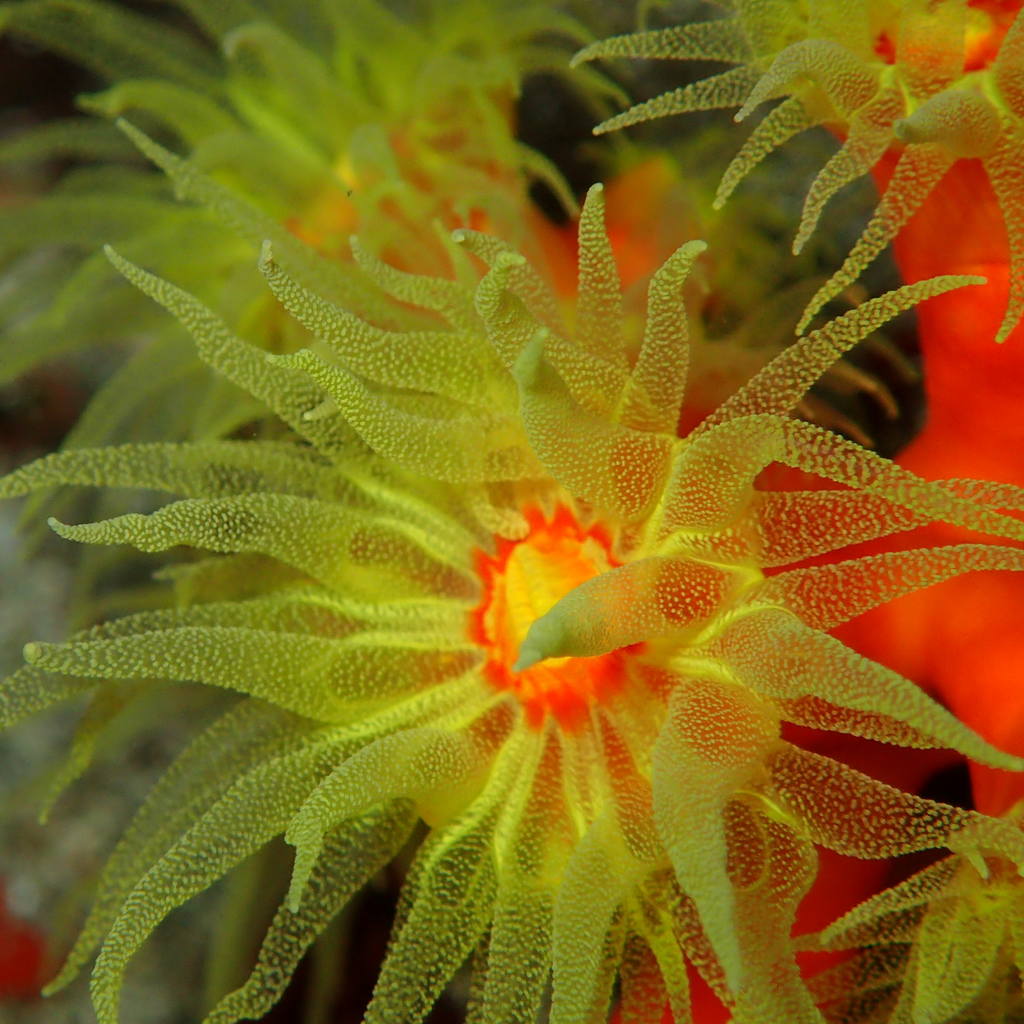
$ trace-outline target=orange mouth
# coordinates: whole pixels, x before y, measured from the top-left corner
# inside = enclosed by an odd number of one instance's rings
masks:
[[[559,504],[549,521],[537,507],[523,511],[531,529],[521,541],[498,540],[494,554],[477,551],[476,563],[485,596],[470,618],[470,638],[489,653],[484,675],[498,690],[514,692],[524,707],[528,724],[538,729],[550,713],[566,731],[576,731],[588,720],[590,704],[604,702],[621,688],[624,676],[623,660],[629,656],[631,647],[596,657],[550,658],[518,673],[512,669],[530,625],[577,585],[620,564],[611,553],[611,537],[600,524],[581,525],[569,509]]]

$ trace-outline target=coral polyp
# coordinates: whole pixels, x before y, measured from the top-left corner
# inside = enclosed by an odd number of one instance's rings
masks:
[[[66,703],[83,712],[44,794],[44,817],[64,790],[148,720],[182,740],[98,873],[91,906],[46,991],[55,995],[88,969],[98,1024],[136,1018],[132,976],[169,915],[222,885],[204,973],[181,1014],[211,1024],[329,1012],[373,1024],[421,1024],[443,1000],[475,1024],[707,1024],[726,1015],[736,1024],[1005,1024],[1021,1015],[1024,744],[1015,681],[1024,528],[1013,348],[963,344],[1012,333],[1024,312],[1024,21],[1018,0],[726,0],[724,18],[588,41],[632,27],[620,5],[528,0],[171,0],[173,29],[105,0],[19,0],[0,4],[0,31],[69,54],[105,83],[79,103],[89,115],[0,141],[0,160],[72,158],[47,195],[14,196],[0,213],[2,382],[54,356],[121,339],[134,347],[59,450],[0,475],[0,499],[31,496],[26,518],[47,521],[77,570],[67,639],[28,642],[24,664],[0,684],[0,728]],[[750,189],[713,215],[776,149],[821,126],[840,142],[808,187],[791,262],[774,254],[791,196]],[[700,184],[718,140],[713,126],[678,148],[606,133],[665,114],[734,106],[741,121],[771,103],[713,192]],[[731,68],[625,111],[579,144],[616,88],[591,59],[717,60]],[[841,188],[870,172],[883,194],[838,272],[817,226]],[[886,452],[909,440],[920,399],[897,373],[915,317],[922,340],[926,429],[896,463],[856,442],[876,438]],[[876,295],[850,285],[891,240],[903,286]],[[381,945],[362,968],[364,914],[395,898],[395,921],[372,920]],[[883,431],[857,404],[861,391],[901,423]],[[963,772],[971,797],[929,774],[939,764]],[[307,952],[319,966],[286,994]],[[853,352],[867,338],[885,358]]]
[[[66,451],[27,465],[0,482],[8,498],[56,483],[140,487],[179,495],[155,511],[53,528],[68,540],[160,552],[184,546],[206,554],[166,569],[180,603],[99,624],[60,643],[34,643],[3,690],[7,723],[77,692],[99,701],[115,680],[192,682],[241,695],[170,767],[113,853],[81,935],[53,987],[63,987],[98,949],[91,990],[100,1024],[117,1022],[123,973],[140,945],[167,914],[280,834],[296,851],[291,883],[248,980],[215,1004],[206,1021],[221,1024],[265,1014],[315,937],[423,822],[427,828],[405,883],[392,941],[365,1018],[371,1024],[421,1021],[462,962],[474,957],[473,1015],[482,1022],[534,1022],[550,983],[552,1022],[604,1019],[618,980],[623,1013],[656,1022],[665,1003],[687,1020],[689,961],[741,1021],[821,1020],[790,943],[797,908],[816,875],[816,846],[867,859],[937,848],[1024,865],[1024,837],[1013,824],[903,792],[782,736],[784,722],[917,748],[949,747],[990,766],[1020,770],[1023,762],[992,747],[902,677],[853,653],[824,631],[874,605],[969,570],[1024,568],[1022,548],[985,542],[844,558],[847,546],[940,520],[1019,543],[1018,492],[922,480],[851,442],[790,415],[810,385],[863,336],[912,304],[979,281],[958,276],[921,282],[869,301],[789,347],[687,435],[678,436],[689,358],[683,286],[704,244],[684,244],[649,279],[646,318],[627,319],[596,185],[580,215],[578,296],[569,327],[544,277],[502,239],[461,229],[446,242],[448,276],[405,274],[356,249],[386,326],[345,310],[301,284],[267,246],[260,267],[273,293],[316,340],[293,354],[272,356],[245,342],[194,297],[110,251],[115,267],[187,325],[208,365],[268,407],[282,424],[277,439],[137,445]],[[826,489],[771,490],[760,484],[763,469],[781,463],[821,477]]]
[[[874,215],[840,267],[810,300],[800,326],[804,329],[821,308],[857,278],[912,217],[954,166],[978,160],[1002,218],[1006,240],[992,239],[1008,269],[1006,310],[996,338],[1004,341],[1024,313],[1024,214],[1021,209],[1019,168],[1024,160],[1024,22],[1018,4],[865,0],[852,3],[730,0],[723,19],[615,37],[590,45],[577,55],[576,61],[618,57],[722,61],[734,68],[648,100],[604,122],[597,131],[608,131],[659,117],[703,109],[738,107],[737,120],[743,120],[765,101],[781,98],[756,127],[723,175],[715,202],[721,204],[761,160],[805,130],[823,124],[842,137],[842,144],[810,184],[793,247],[798,253],[819,222],[827,203],[843,186],[875,170],[883,192]]]
[[[572,731],[588,718],[590,704],[603,702],[620,685],[625,676],[621,651],[590,659],[569,658],[551,659],[530,667],[520,668],[522,645],[532,624],[576,585],[612,568],[611,538],[599,527],[582,528],[569,508],[558,505],[549,521],[538,508],[523,510],[530,530],[521,540],[496,539],[497,552],[493,556],[481,551],[476,558],[485,596],[473,613],[471,637],[489,652],[485,672],[498,688],[514,691],[526,710],[527,720],[539,727],[552,714],[564,729]]]
[[[290,251],[296,275],[314,274],[320,291],[351,306],[365,296],[353,282],[348,236],[357,230],[365,248],[408,270],[426,271],[444,257],[427,225],[437,218],[448,227],[498,225],[518,244],[533,243],[541,217],[521,202],[528,180],[544,180],[570,209],[575,202],[550,162],[513,138],[514,101],[527,70],[564,69],[563,49],[583,31],[573,19],[543,3],[423,2],[408,19],[378,0],[317,1],[292,10],[261,2],[177,3],[190,27],[159,26],[123,5],[95,0],[24,0],[0,9],[0,33],[60,51],[98,75],[105,88],[78,101],[89,115],[24,133],[17,143],[34,160],[77,158],[90,166],[84,191],[71,178],[44,194],[13,203],[0,213],[0,264],[17,280],[21,303],[0,312],[5,339],[0,384],[66,353],[160,335],[160,343],[134,351],[133,363],[109,382],[65,443],[82,447],[113,441],[225,436],[254,412],[199,365],[173,322],[159,317],[112,270],[100,251],[106,243],[178,281],[205,301],[232,308],[232,327],[244,322],[252,341],[274,352],[297,347],[294,324],[273,314],[254,266],[262,241],[272,239],[280,255]],[[114,123],[122,115],[192,157],[205,182],[200,196],[195,176],[166,178],[139,161]],[[166,396],[165,383],[186,376],[204,379],[209,389],[197,415]],[[316,269],[301,263],[297,238],[333,259]],[[55,259],[36,261],[39,250],[57,251]],[[148,380],[146,389],[137,388],[134,371]]]
[[[1024,888],[1017,866],[997,857],[978,863],[954,855],[941,860],[855,908],[827,929],[817,943],[820,949],[856,951],[849,961],[822,974],[813,984],[829,1018],[850,1021],[970,1021],[979,1024],[997,1024],[1018,1019],[1023,1008],[1018,980],[1024,964],[1019,938],[1024,918]],[[1019,804],[1006,819],[1020,825],[1022,808]]]

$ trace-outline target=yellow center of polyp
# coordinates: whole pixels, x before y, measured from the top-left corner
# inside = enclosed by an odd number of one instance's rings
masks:
[[[522,671],[512,671],[530,625],[577,585],[619,564],[612,557],[610,536],[597,523],[583,527],[568,508],[559,505],[549,520],[536,508],[524,512],[531,529],[524,539],[516,541],[497,539],[495,553],[477,552],[476,564],[485,595],[470,620],[471,639],[486,650],[488,658],[484,671],[488,680],[500,690],[514,692],[524,707],[529,724],[537,729],[550,713],[564,729],[575,731],[586,721],[591,703],[604,701],[621,687],[627,648],[596,657],[549,658]]]

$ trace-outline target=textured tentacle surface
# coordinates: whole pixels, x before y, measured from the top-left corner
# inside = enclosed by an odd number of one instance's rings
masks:
[[[895,172],[887,183],[875,214],[837,272],[815,293],[799,325],[804,331],[822,307],[858,277],[928,197],[949,169],[962,160],[979,160],[999,204],[1008,239],[1009,296],[996,339],[1004,341],[1019,321],[1024,297],[1021,272],[1020,147],[1024,20],[1013,4],[966,4],[958,0],[891,4],[875,0],[797,5],[785,0],[764,3],[730,0],[722,19],[617,37],[587,46],[576,55],[577,62],[614,57],[724,61],[738,66],[643,102],[601,123],[595,131],[603,132],[670,115],[717,107],[738,106],[737,120],[743,120],[765,101],[782,98],[755,130],[722,178],[717,201],[721,204],[764,156],[815,123],[832,126],[845,141],[810,185],[793,249],[799,251],[813,232],[830,198],[842,187],[873,170],[890,150],[901,154]]]
[[[160,556],[155,605],[25,650],[29,663],[2,684],[0,718],[7,725],[68,697],[95,694],[72,751],[70,774],[84,764],[102,725],[161,684],[211,688],[231,706],[174,761],[114,850],[79,940],[53,986],[62,986],[98,951],[91,992],[100,1024],[119,1021],[122,978],[138,948],[169,913],[282,835],[294,853],[293,876],[246,980],[215,1002],[207,1021],[225,1024],[266,1013],[309,946],[377,871],[415,842],[391,941],[365,1019],[370,1024],[418,1024],[467,959],[477,965],[468,1018],[477,1024],[532,1023],[548,997],[555,1024],[604,1021],[615,997],[626,1020],[656,1021],[665,1002],[686,1021],[695,969],[741,1024],[820,1023],[829,985],[804,981],[792,935],[822,849],[869,860],[947,849],[958,865],[1001,880],[1024,864],[1019,824],[922,798],[798,743],[799,726],[912,748],[946,747],[989,766],[1019,771],[1022,761],[986,742],[899,674],[856,655],[825,631],[877,605],[967,572],[1024,569],[1021,491],[1008,485],[928,481],[793,413],[811,386],[863,337],[915,304],[979,279],[939,277],[873,299],[793,343],[684,434],[695,341],[683,290],[708,271],[702,242],[669,248],[663,265],[624,289],[609,194],[593,186],[578,216],[576,285],[559,288],[536,255],[541,230],[524,210],[524,182],[507,121],[515,84],[497,62],[489,79],[465,81],[466,54],[491,47],[496,5],[513,37],[575,26],[530,4],[428,4],[445,45],[425,72],[420,39],[372,0],[351,3],[353,23],[383,30],[421,74],[381,75],[351,47],[304,56],[303,17],[252,21],[241,1],[185,5],[223,45],[226,66],[179,72],[193,44],[177,39],[162,56],[140,35],[137,58],[175,88],[124,87],[95,102],[147,112],[173,131],[175,103],[209,92],[191,160],[126,129],[201,216],[239,232],[252,276],[239,303],[150,258],[136,238],[107,254],[114,268],[195,340],[189,358],[132,362],[134,370],[167,366],[176,382],[228,381],[243,404],[211,398],[210,426],[184,443],[171,415],[167,435],[110,447],[88,422],[77,445],[16,470],[0,482],[3,498],[68,486],[148,490],[150,502],[51,522],[64,541]],[[739,159],[734,178],[806,124],[851,120],[846,146],[813,185],[804,225],[809,231],[836,190],[869,167],[898,131],[909,155],[902,175],[853,262],[873,257],[952,158],[1000,159],[1007,195],[1016,188],[1006,142],[992,134],[988,93],[963,98],[949,59],[896,81],[923,31],[910,14],[898,16],[895,71],[874,67],[874,21],[859,2],[841,19],[827,6],[737,1],[724,21],[591,45],[581,57],[710,55],[734,68],[625,114],[623,119],[787,97]],[[841,921],[819,945],[864,939],[876,918],[911,911],[879,944],[904,943],[912,932],[957,965],[970,958],[942,934],[961,909],[930,920],[923,909],[950,880],[931,877]],[[864,967],[878,985],[921,984],[956,1012],[982,995],[1005,955],[990,921],[963,984],[940,985],[915,956]],[[136,20],[87,0],[30,0],[9,17],[29,35],[52,31],[54,10],[94,13],[100,62],[117,74]],[[265,202],[225,171],[224,117],[268,139],[276,172]],[[286,222],[284,199],[326,167],[340,203],[328,224],[316,200]],[[909,531],[937,521],[976,532],[971,544],[921,548]],[[780,464],[816,476],[831,489],[775,490],[766,471]],[[369,122],[417,87],[431,116]],[[336,42],[330,3],[314,3],[304,30]],[[898,534],[905,545],[870,557],[848,548]],[[117,207],[103,230],[131,236],[127,207]],[[914,111],[893,112],[903,87],[923,93]],[[451,106],[470,109],[472,130],[452,131]],[[938,1014],[923,995],[908,995],[921,1020]],[[88,210],[78,209],[71,232],[89,236]],[[1005,56],[998,88],[1017,98]],[[791,104],[794,75],[813,104]],[[424,161],[402,186],[409,151]]]
[[[803,391],[862,335],[912,303],[968,281],[929,281],[865,304],[782,354],[685,439],[673,432],[684,394],[688,339],[679,291],[703,247],[683,246],[649,284],[647,324],[629,347],[610,250],[601,240],[600,193],[592,193],[581,227],[581,288],[592,293],[572,332],[556,324],[522,261],[480,235],[468,242],[489,267],[461,294],[443,279],[374,276],[432,310],[441,326],[395,331],[328,303],[264,257],[263,270],[281,301],[315,333],[317,347],[283,359],[259,354],[186,294],[118,259],[123,271],[185,319],[203,355],[303,431],[303,441],[158,444],[66,452],[18,470],[1,485],[10,496],[61,484],[142,486],[185,496],[154,511],[57,529],[67,539],[163,551],[182,544],[222,554],[171,573],[192,595],[186,608],[141,613],[26,652],[33,665],[7,683],[13,719],[86,686],[45,682],[53,672],[84,679],[193,681],[242,693],[229,776],[213,768],[217,726],[173,768],[113,857],[93,915],[57,984],[64,984],[100,942],[93,995],[102,1024],[116,1020],[120,977],[133,951],[164,914],[277,832],[297,849],[292,886],[248,981],[217,1005],[210,1020],[225,1022],[270,1006],[286,972],[374,866],[392,854],[416,814],[429,823],[368,1020],[419,1020],[469,951],[480,946],[487,963],[476,1011],[483,1021],[530,1018],[551,975],[554,1020],[574,1021],[603,1015],[618,974],[638,1014],[664,996],[685,1006],[685,959],[695,962],[741,1019],[818,1019],[787,938],[815,869],[814,843],[865,858],[945,845],[970,857],[1024,858],[1016,832],[1000,823],[916,798],[780,740],[785,720],[916,747],[946,745],[993,765],[1020,768],[895,674],[855,655],[820,630],[900,594],[973,569],[1022,567],[1018,549],[980,544],[842,560],[844,546],[937,519],[1020,540],[1015,488],[924,481],[790,413]],[[511,396],[499,434],[476,427],[472,443],[450,406],[468,383]],[[757,487],[759,472],[779,460],[837,480],[846,490],[777,493]],[[470,458],[491,482],[489,521],[523,524],[489,538],[451,460]],[[635,909],[654,899],[678,907],[662,925]],[[240,568],[285,565],[254,592]],[[434,422],[435,437],[402,437],[410,416]],[[338,446],[352,426],[361,438],[352,463]],[[509,971],[526,956],[528,985],[510,988]],[[812,553],[832,560],[811,568],[792,564]],[[475,360],[460,386],[459,359]],[[332,885],[323,905],[308,901]]]

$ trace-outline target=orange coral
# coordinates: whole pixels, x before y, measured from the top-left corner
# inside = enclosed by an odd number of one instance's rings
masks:
[[[709,108],[738,106],[741,120],[766,100],[782,98],[753,132],[723,176],[717,199],[721,203],[766,155],[809,127],[826,124],[844,141],[810,185],[793,249],[799,251],[815,228],[828,201],[845,185],[872,170],[889,153],[898,153],[890,181],[874,215],[841,267],[811,299],[800,324],[804,328],[821,308],[850,284],[892,239],[953,166],[968,159],[979,161],[996,197],[1009,240],[1009,291],[997,338],[1004,339],[1024,314],[1024,209],[1021,202],[1021,167],[1024,162],[1024,21],[1016,14],[1021,4],[966,4],[961,0],[911,0],[900,5],[866,0],[840,5],[822,0],[803,6],[784,0],[729,0],[727,18],[607,39],[583,49],[576,61],[620,56],[686,60],[705,59],[735,65],[729,70],[639,104],[598,127],[605,131],[668,115]]]
[[[550,520],[537,508],[523,510],[530,532],[519,541],[496,537],[494,554],[478,551],[476,561],[485,597],[471,616],[470,638],[490,653],[484,671],[498,689],[515,691],[533,728],[540,728],[548,714],[553,714],[564,730],[575,731],[587,720],[590,704],[604,702],[621,688],[624,678],[622,659],[628,656],[628,648],[592,658],[553,658],[519,672],[512,669],[529,626],[575,586],[619,564],[612,554],[612,539],[600,523],[582,527],[568,507],[559,504]]]

